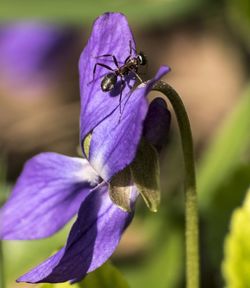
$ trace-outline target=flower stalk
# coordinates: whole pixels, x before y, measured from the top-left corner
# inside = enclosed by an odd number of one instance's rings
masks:
[[[198,216],[198,211],[196,185],[194,158],[192,134],[190,124],[186,110],[180,97],[176,91],[169,85],[162,81],[158,81],[153,87],[153,89],[162,93],[168,98],[175,112],[179,127],[182,145],[184,159],[185,173],[185,219],[186,225],[185,229],[186,245],[186,288],[198,288],[199,286],[199,248],[199,239]]]
[[[0,239],[0,288],[5,288],[4,273],[4,268],[3,257],[2,242]]]

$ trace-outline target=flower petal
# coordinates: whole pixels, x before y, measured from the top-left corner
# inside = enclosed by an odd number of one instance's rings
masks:
[[[18,180],[8,201],[0,211],[1,222],[0,231],[0,238],[17,240],[22,239],[34,239],[46,237],[56,232],[66,224],[77,212],[82,202],[89,193],[92,188],[98,181],[98,177],[88,162],[89,161],[79,158],[73,158],[54,153],[43,153],[36,156],[27,162],[21,175]]]
[[[15,85],[19,82],[23,82],[27,84],[31,82],[34,84],[34,80],[38,80],[37,77],[39,77],[40,81],[44,78],[49,79],[46,75],[51,73],[53,69],[59,66],[59,60],[62,62],[58,57],[64,50],[67,46],[70,40],[72,40],[68,32],[53,25],[35,22],[21,22],[12,24],[2,25],[0,29],[0,64],[1,81],[3,76],[7,77]]]
[[[122,114],[120,114],[120,109],[116,109],[115,111],[93,130],[90,147],[90,153],[89,160],[91,164],[101,177],[106,181],[107,181],[115,174],[131,163],[135,156],[136,150],[142,134],[143,126],[143,122],[146,116],[148,109],[148,103],[146,97],[150,90],[153,84],[169,71],[169,67],[162,66],[154,78],[146,84],[141,84],[131,93],[124,95],[122,103]]]
[[[115,56],[119,62],[119,64],[123,63],[129,54],[130,46],[130,40],[133,49],[131,55],[135,55],[135,44],[132,33],[130,29],[126,18],[123,14],[117,13],[105,13],[95,21],[91,35],[85,48],[81,55],[79,63],[80,83],[81,104],[80,125],[80,132],[81,140],[83,140],[92,129],[112,112],[119,104],[119,91],[105,92],[101,91],[101,83],[102,77],[111,71],[98,65],[94,76],[93,73],[95,63],[103,63],[115,69],[116,67],[112,58],[113,57],[106,57],[96,58],[99,56],[106,54],[111,54]],[[127,84],[123,91],[123,94],[127,94],[130,89]],[[130,84],[133,86],[136,80],[131,80]]]
[[[170,111],[168,109],[165,101],[161,98],[155,98],[150,104],[147,116],[146,117],[144,124],[143,135],[149,142],[152,145],[156,148],[158,152],[165,146],[167,141],[170,127],[171,117]]]
[[[96,269],[100,266],[111,256],[118,244],[124,230],[131,221],[133,214],[125,212],[112,203],[108,194],[108,185],[101,185],[88,196],[82,204],[79,212],[78,217],[71,230],[66,246],[54,255],[32,270],[18,279],[19,282],[27,282],[31,283],[44,282],[63,282],[71,280],[78,281],[82,279],[86,274]]]

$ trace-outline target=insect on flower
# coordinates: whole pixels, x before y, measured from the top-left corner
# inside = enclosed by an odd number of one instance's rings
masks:
[[[141,84],[143,81],[137,72],[140,65],[146,65],[147,61],[146,57],[142,51],[137,54],[136,50],[132,48],[132,43],[130,39],[129,43],[130,49],[129,55],[125,60],[123,65],[119,67],[118,61],[115,55],[110,54],[106,54],[98,56],[95,58],[108,57],[112,57],[113,61],[117,68],[115,69],[114,69],[107,65],[103,63],[96,63],[94,67],[93,74],[93,79],[94,79],[96,71],[97,66],[100,66],[112,71],[104,76],[101,83],[101,88],[103,92],[109,92],[114,89],[115,86],[117,82],[117,77],[120,77],[122,82],[121,81],[121,86],[122,88],[125,84],[125,76],[126,76],[130,73],[134,74]],[[136,55],[134,58],[132,55],[132,50],[136,51]]]
[[[115,55],[111,54],[106,54],[95,57],[96,58],[111,57],[116,67],[116,70],[107,65],[103,63],[96,63],[93,70],[93,82],[94,80],[97,67],[100,66],[111,71],[104,76],[101,82],[101,88],[103,92],[110,92],[116,87],[117,82],[119,76],[121,80],[120,87],[120,100],[119,98],[120,113],[121,115],[121,104],[122,92],[126,84],[125,77],[129,75],[130,73],[134,75],[140,83],[144,83],[138,73],[139,66],[141,65],[143,66],[147,64],[147,59],[143,52],[140,51],[139,54],[132,46],[132,42],[130,39],[129,44],[129,54],[122,65],[120,67],[118,61]],[[133,50],[136,54],[135,56],[131,55]]]

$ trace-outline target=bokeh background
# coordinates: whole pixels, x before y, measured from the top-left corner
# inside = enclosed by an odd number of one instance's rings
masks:
[[[232,277],[241,278],[234,270],[228,274],[227,264],[221,265],[228,259],[225,238],[229,231],[232,212],[243,203],[250,180],[250,166],[249,162],[250,134],[250,4],[248,0],[136,0],[83,0],[70,3],[66,0],[56,1],[13,1],[1,1],[0,8],[0,193],[1,205],[5,201],[26,160],[39,152],[52,151],[73,156],[78,156],[79,97],[78,66],[79,56],[90,34],[92,23],[97,16],[107,11],[122,11],[128,18],[135,36],[138,50],[144,51],[148,59],[148,66],[141,77],[149,79],[162,64],[170,65],[172,71],[163,79],[179,91],[190,117],[194,140],[197,169],[201,240],[202,287],[249,287],[235,285],[230,282]],[[149,213],[142,200],[138,201],[135,219],[124,235],[112,261],[126,277],[131,287],[179,288],[185,286],[184,224],[183,163],[179,136],[174,113],[167,146],[161,154],[162,202],[158,213]],[[52,238],[39,241],[10,241],[1,243],[3,256],[2,264],[8,288],[29,287],[28,284],[16,284],[15,279],[28,269],[43,260],[64,243],[71,223]],[[250,254],[243,254],[246,271],[250,271]],[[249,229],[250,221],[242,229]]]

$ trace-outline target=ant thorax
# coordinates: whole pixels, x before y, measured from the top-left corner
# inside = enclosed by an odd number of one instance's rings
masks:
[[[135,73],[137,71],[139,64],[137,57],[132,57],[134,58],[128,58],[124,64],[125,65],[120,66],[118,70],[117,68],[118,75],[119,74],[122,76],[128,75],[129,73],[130,72]]]
[[[124,65],[131,66],[138,66],[139,63],[138,62],[139,59],[136,57],[131,57],[127,59]]]

